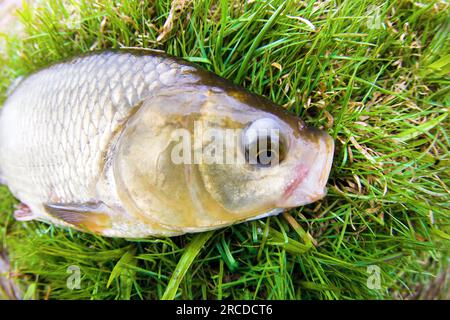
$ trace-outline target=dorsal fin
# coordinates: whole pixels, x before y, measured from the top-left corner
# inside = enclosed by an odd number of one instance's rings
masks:
[[[73,226],[84,231],[90,231],[96,233],[100,233],[104,230],[111,227],[111,220],[108,212],[108,208],[101,202],[89,202],[85,203],[70,203],[66,204],[54,203],[47,203],[43,205],[48,214]]]

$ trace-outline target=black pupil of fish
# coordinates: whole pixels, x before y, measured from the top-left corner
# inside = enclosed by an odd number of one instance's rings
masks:
[[[277,163],[283,159],[279,156],[282,155],[282,145],[281,140],[279,143],[276,138],[273,142],[269,134],[266,136],[258,136],[257,141],[254,142],[247,146],[245,151],[246,157],[246,161],[252,164],[256,165],[260,167],[269,167]],[[255,154],[251,154],[253,150],[256,150]]]

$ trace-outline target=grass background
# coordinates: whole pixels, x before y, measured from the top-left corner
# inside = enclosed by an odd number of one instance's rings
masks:
[[[449,37],[450,29],[448,1],[248,1],[204,0],[189,2],[175,13],[173,28],[158,40],[171,7],[170,1],[52,1],[24,7],[19,13],[24,29],[20,36],[3,36],[0,78],[0,102],[6,98],[6,90],[15,77],[25,75],[47,64],[82,52],[107,48],[132,47],[157,48],[192,61],[282,105],[311,124],[327,129],[336,140],[336,153],[329,183],[329,195],[322,201],[292,210],[286,215],[246,223],[212,232],[171,238],[138,240],[110,239],[58,228],[36,222],[18,223],[11,216],[16,202],[5,187],[0,187],[0,241],[9,254],[12,266],[11,278],[22,288],[24,298],[35,299],[207,299],[363,299],[448,298],[448,268],[450,194],[449,187]],[[81,289],[67,289],[68,266],[80,267]],[[373,264],[381,271],[381,288],[371,290],[366,284]]]

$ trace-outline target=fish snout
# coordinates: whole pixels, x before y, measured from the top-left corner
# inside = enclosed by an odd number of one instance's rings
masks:
[[[308,154],[306,158],[300,159],[298,164],[294,166],[291,178],[285,188],[283,196],[280,200],[279,205],[284,208],[295,207],[311,203],[323,198],[327,192],[326,186],[331,169],[334,152],[334,142],[332,138],[326,131],[315,128],[305,128],[305,134],[308,135],[308,139],[314,141],[314,146],[315,154]]]

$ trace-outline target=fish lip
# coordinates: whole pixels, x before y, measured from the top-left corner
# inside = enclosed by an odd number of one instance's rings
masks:
[[[334,155],[334,141],[328,133],[322,130],[316,129],[314,133],[320,140],[320,147],[313,163],[309,168],[302,164],[297,165],[294,170],[296,174],[292,182],[288,184],[282,197],[280,202],[284,208],[296,207],[314,202],[324,197],[327,193],[327,189],[326,185],[330,174]],[[312,182],[307,179],[310,178],[317,179],[313,184],[313,188],[306,186],[301,193],[301,199],[295,199],[296,191],[301,188],[303,183],[307,184]],[[309,176],[313,174],[316,176],[317,168],[321,171],[317,178]],[[306,167],[306,174],[302,174],[305,170]]]
[[[322,136],[325,143],[325,154],[326,154],[323,168],[324,168],[321,173],[319,180],[319,184],[324,186],[325,190],[326,188],[325,186],[328,180],[331,171],[334,154],[335,146],[334,141],[330,135],[326,132],[322,130]]]
[[[296,166],[294,170],[296,173],[294,178],[288,185],[285,189],[284,193],[282,197],[282,201],[286,201],[293,196],[293,195],[295,191],[309,172],[308,168],[305,165],[301,164]]]
[[[321,168],[320,174],[317,183],[317,187],[314,192],[308,193],[307,195],[311,203],[321,199],[326,196],[327,192],[327,188],[326,186],[331,170],[333,160],[334,156],[334,141],[330,135],[324,130],[320,130],[320,132],[316,132],[320,135],[321,141],[321,145],[320,149],[317,154],[316,160],[313,165],[313,169],[315,167]]]

